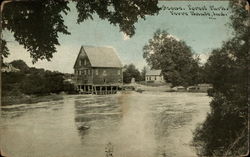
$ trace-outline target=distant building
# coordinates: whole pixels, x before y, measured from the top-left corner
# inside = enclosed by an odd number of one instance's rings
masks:
[[[13,64],[8,63],[3,63],[1,70],[1,72],[18,72],[21,70],[16,68],[12,65]]]
[[[151,71],[147,71],[145,76],[145,80],[148,82],[164,82],[164,77],[163,79],[162,71],[160,70],[149,70]]]
[[[115,51],[113,48],[102,47],[86,46],[82,46],[75,62],[74,69],[75,83],[76,87],[79,91],[83,93],[102,94],[116,93],[119,86],[121,86],[123,81],[122,64]]]

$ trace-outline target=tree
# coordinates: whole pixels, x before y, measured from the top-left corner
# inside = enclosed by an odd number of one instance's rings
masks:
[[[50,60],[56,51],[55,45],[59,45],[58,38],[59,33],[67,34],[71,34],[67,30],[67,26],[65,26],[63,18],[61,14],[62,12],[66,14],[69,10],[68,1],[62,1],[41,0],[37,1],[22,1],[6,3],[3,10],[2,15],[3,22],[2,25],[3,30],[7,30],[13,33],[15,39],[19,44],[23,45],[25,49],[29,52],[31,57],[33,58],[33,62],[35,62],[39,59],[45,59]]]
[[[157,30],[154,34],[153,38],[149,40],[148,44],[145,45],[143,49],[143,56],[146,60],[149,65],[153,69],[161,69],[163,73],[164,78],[167,82],[171,82],[173,86],[181,85],[186,86],[193,84],[197,83],[196,82],[192,76],[194,76],[194,72],[196,72],[195,68],[199,67],[198,64],[197,60],[194,59],[192,51],[190,47],[186,45],[185,41],[180,41],[165,31]]]
[[[23,45],[25,49],[27,49],[34,63],[35,62],[40,59],[45,59],[50,60],[56,51],[56,45],[60,45],[58,38],[59,33],[70,35],[65,24],[64,26],[64,20],[61,13],[67,14],[71,9],[68,7],[69,1],[61,0],[39,0],[33,1],[29,1],[19,1],[6,3],[2,12],[2,26],[3,30],[7,30],[13,33],[15,39],[19,44]],[[130,36],[134,35],[135,31],[135,27],[134,25],[140,18],[145,19],[146,15],[153,15],[158,13],[160,9],[157,5],[159,0],[136,0],[138,1],[130,0],[122,0],[118,1],[110,0],[74,0],[78,14],[77,23],[80,23],[87,19],[93,19],[93,14],[97,14],[101,19],[109,21],[111,25],[118,25],[121,31]],[[8,55],[8,50],[6,46],[6,41],[2,40],[2,56],[5,57]]]
[[[147,73],[147,68],[144,66],[141,72],[141,80],[144,81],[145,81],[146,71]]]
[[[74,93],[74,87],[72,84],[64,82],[64,74],[59,72],[51,71],[42,69],[38,69],[33,67],[28,67],[26,63],[22,60],[15,60],[8,64],[10,64],[19,69],[21,70],[17,72],[4,72],[2,75],[2,88],[4,96],[8,95],[13,96],[21,96],[22,94],[35,95],[47,95],[51,93],[59,93],[63,91],[71,93]]]
[[[140,71],[137,69],[136,68],[134,64],[128,64],[130,65],[125,65],[124,68],[125,69],[123,73],[123,82],[126,83],[131,83],[131,79],[134,78],[135,78],[135,81],[139,81],[141,80]]]
[[[27,64],[22,60],[15,60],[11,62],[10,63],[10,64],[24,73],[27,73],[29,70],[29,68]]]
[[[207,71],[209,80],[213,85],[213,98],[210,104],[211,108],[211,113],[209,113],[204,123],[199,126],[194,133],[194,143],[197,147],[197,152],[199,155],[212,156],[212,155],[219,156],[238,156],[246,154],[249,150],[248,146],[248,122],[249,118],[248,112],[249,102],[248,98],[249,82],[249,66],[250,56],[249,48],[250,44],[249,37],[250,39],[249,11],[245,10],[246,2],[235,0],[230,2],[230,7],[233,13],[231,17],[231,26],[235,31],[235,36],[231,39],[225,42],[221,48],[213,50],[211,55],[206,63],[205,68]]]

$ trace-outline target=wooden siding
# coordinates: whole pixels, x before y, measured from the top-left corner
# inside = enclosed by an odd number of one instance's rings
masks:
[[[88,56],[82,56],[84,57],[79,57],[77,61],[76,62],[75,69],[74,67],[75,80],[76,84],[92,84],[93,82],[92,73],[92,69],[89,61],[87,57]]]
[[[122,68],[92,68],[87,58],[81,60],[81,64],[80,61],[77,61],[76,64],[74,71],[75,75],[75,81],[77,85],[96,85],[115,84],[122,84],[123,80],[122,81],[123,77]],[[84,63],[86,59],[86,64],[84,64]]]
[[[91,85],[98,86],[105,85],[103,86],[111,85],[115,85],[117,86],[123,83],[123,78],[122,67],[92,67],[91,63],[85,51],[82,51],[78,56],[74,66],[74,76],[76,85]],[[102,58],[97,58],[100,59],[104,59]]]
[[[123,80],[121,79],[123,78],[122,69],[120,68],[93,68],[93,84],[121,84]],[[98,74],[97,75],[96,70],[98,70]],[[118,72],[119,70],[119,74]]]

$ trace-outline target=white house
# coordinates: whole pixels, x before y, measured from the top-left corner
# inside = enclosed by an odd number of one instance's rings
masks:
[[[149,70],[151,71],[147,71],[145,77],[145,79],[148,83],[148,81],[153,82],[164,82],[164,77],[163,79],[162,71],[160,70]]]

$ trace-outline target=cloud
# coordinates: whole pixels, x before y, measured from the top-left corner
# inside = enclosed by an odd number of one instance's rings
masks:
[[[129,40],[130,38],[128,35],[123,32],[122,31],[123,40]]]

